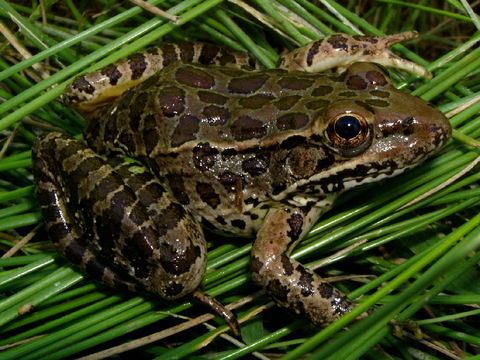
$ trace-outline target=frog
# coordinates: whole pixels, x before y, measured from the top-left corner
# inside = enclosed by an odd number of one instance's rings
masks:
[[[352,309],[353,303],[329,282],[290,256],[292,250],[340,194],[349,189],[396,175],[417,165],[444,145],[451,135],[451,127],[446,117],[426,101],[394,88],[385,66],[398,68],[425,77],[431,76],[425,68],[397,56],[389,49],[393,44],[418,36],[412,31],[383,37],[333,34],[284,54],[275,69],[262,69],[250,55],[205,43],[166,44],[137,53],[99,70],[77,77],[65,91],[65,101],[83,113],[89,122],[82,141],[56,131],[40,135],[32,149],[33,172],[37,195],[49,236],[61,254],[91,277],[115,288],[151,294],[163,300],[172,301],[192,295],[210,306],[232,324],[235,317],[200,289],[206,266],[207,245],[204,228],[253,239],[250,267],[253,280],[280,306],[308,319],[316,326],[328,325]]]

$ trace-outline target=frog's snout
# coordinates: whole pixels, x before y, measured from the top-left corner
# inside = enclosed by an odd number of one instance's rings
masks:
[[[404,94],[404,97],[409,97],[408,102],[400,103],[395,105],[396,111],[392,111],[387,114],[377,123],[378,127],[378,137],[382,139],[380,142],[383,151],[393,150],[401,157],[403,158],[405,163],[413,165],[444,145],[451,136],[451,126],[447,118],[439,111],[424,101],[408,94]],[[410,104],[406,107],[404,104]]]

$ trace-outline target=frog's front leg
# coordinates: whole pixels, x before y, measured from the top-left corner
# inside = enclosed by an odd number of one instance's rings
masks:
[[[326,282],[314,272],[306,268],[287,255],[294,245],[308,230],[313,222],[317,220],[320,209],[314,208],[305,213],[299,208],[285,207],[269,211],[253,245],[251,267],[254,281],[263,287],[278,305],[289,309],[300,315],[308,317],[314,324],[322,326],[329,324],[350,310],[352,306],[345,295]]]
[[[298,70],[310,72],[320,72],[335,68],[339,70],[344,70],[352,64],[356,62],[374,62],[387,67],[391,67],[401,69],[421,77],[431,78],[431,74],[427,69],[417,64],[402,58],[394,54],[389,48],[394,44],[417,37],[418,33],[415,31],[408,31],[406,32],[383,36],[367,36],[353,35],[341,33],[330,35],[310,43],[307,45],[296,49],[288,53],[282,57],[279,63],[279,68],[290,70]]]

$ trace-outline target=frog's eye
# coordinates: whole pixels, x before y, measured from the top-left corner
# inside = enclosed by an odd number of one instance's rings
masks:
[[[327,129],[327,135],[333,148],[343,155],[349,157],[357,155],[365,150],[371,142],[370,128],[366,120],[362,115],[354,113],[349,113],[347,114],[342,114],[332,119]]]
[[[356,116],[348,115],[343,115],[338,118],[335,122],[334,127],[335,133],[340,137],[346,140],[348,140],[356,137],[362,131],[360,120]]]

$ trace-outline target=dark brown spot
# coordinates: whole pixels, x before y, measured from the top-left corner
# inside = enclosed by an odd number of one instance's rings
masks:
[[[134,80],[139,79],[143,74],[147,66],[147,65],[144,54],[138,53],[132,55],[128,57],[128,63],[130,67],[132,74],[131,78]]]
[[[217,57],[217,61],[220,65],[224,66],[229,64],[233,64],[236,63],[236,58],[234,55],[227,51],[221,51],[220,56]]]
[[[182,62],[188,63],[192,62],[195,53],[194,48],[194,44],[189,42],[185,43],[181,43],[176,45],[179,46],[179,51],[181,58]]]
[[[390,105],[387,101],[376,99],[367,99],[365,102],[369,105],[377,107],[387,107]]]
[[[156,118],[152,115],[147,115],[144,120],[144,128],[142,134],[143,141],[147,154],[151,153],[160,141],[160,136],[158,130],[156,126]]]
[[[352,310],[352,305],[346,296],[341,296],[337,293],[332,299],[330,303],[331,304],[331,308],[334,309],[334,313],[339,315],[344,314]]]
[[[234,192],[239,188],[241,189],[243,186],[243,180],[242,176],[239,175],[229,171],[226,171],[221,174],[218,176],[220,182],[225,188],[228,192]]]
[[[167,233],[167,231],[174,229],[178,224],[183,219],[187,216],[187,212],[180,204],[172,203],[164,209],[161,215],[159,215],[162,220],[161,227],[159,230],[160,234],[163,235]]]
[[[250,197],[246,199],[245,199],[244,203],[247,204],[253,204],[254,208],[255,207],[259,204],[259,200],[255,197]]]
[[[139,226],[143,224],[146,220],[145,211],[144,213],[145,208],[144,208],[143,204],[137,202],[137,203],[132,206],[128,215],[129,220],[131,220],[135,225]]]
[[[291,276],[293,273],[293,265],[287,255],[283,254],[282,254],[281,258],[281,262],[283,267],[285,277],[286,276]]]
[[[175,275],[180,275],[190,271],[191,267],[200,256],[201,254],[201,249],[197,246],[191,244],[185,248],[182,252],[177,245],[172,245],[166,242],[165,242],[160,250],[161,257],[160,262],[163,268],[169,273]]]
[[[220,198],[219,196],[211,185],[207,183],[198,182],[196,186],[197,193],[198,193],[202,201],[206,203],[211,207],[214,209],[217,207],[220,202]]]
[[[287,188],[287,184],[283,181],[282,180],[278,180],[274,182],[272,186],[272,193],[273,195],[277,195],[279,194]]]
[[[124,148],[132,150],[136,149],[135,148],[135,142],[133,136],[131,132],[127,130],[122,130],[117,136],[117,140],[119,145],[120,143]]]
[[[294,241],[298,239],[299,238],[302,231],[303,223],[303,216],[299,213],[295,212],[297,213],[293,213],[287,221],[290,227],[290,231],[287,232],[287,235]]]
[[[304,90],[308,88],[313,84],[313,80],[311,79],[307,79],[301,78],[297,76],[285,76],[278,81],[278,85],[283,88],[285,89],[296,90]]]
[[[309,118],[307,114],[301,113],[290,113],[277,118],[276,124],[278,129],[283,130],[290,130],[299,129],[305,127],[309,122]]]
[[[224,105],[227,102],[228,98],[224,96],[214,92],[207,91],[201,90],[202,91],[198,91],[198,96],[200,100],[201,101],[210,104]]]
[[[370,91],[370,94],[374,96],[384,98],[388,98],[390,95],[390,93],[386,91],[378,90],[374,90]]]
[[[270,77],[267,75],[249,75],[238,78],[235,78],[230,81],[228,85],[228,89],[231,93],[250,94],[256,91],[262,87],[268,79]]]
[[[206,171],[210,169],[214,166],[216,159],[216,155],[218,154],[218,150],[216,148],[212,148],[209,143],[200,143],[194,147],[193,152],[193,161],[196,168],[202,171]]]
[[[258,274],[262,267],[263,267],[263,263],[255,256],[252,256],[251,261],[250,269],[252,273]]]
[[[228,109],[214,105],[211,105],[204,108],[202,113],[203,117],[201,118],[202,122],[206,122],[210,125],[218,126],[216,125],[224,125],[230,118],[230,113]]]
[[[215,85],[215,81],[214,77],[209,74],[205,71],[199,69],[199,68],[191,66],[183,66],[178,68],[175,74],[175,79],[179,82],[186,85],[193,87],[205,89],[210,89]]]
[[[227,157],[233,156],[237,155],[238,151],[233,148],[226,148],[226,149],[222,151],[222,156]]]
[[[173,282],[171,282],[165,288],[165,294],[170,297],[175,297],[179,295],[184,289],[184,286],[181,284]]]
[[[266,135],[267,131],[265,125],[262,121],[258,120],[246,115],[243,115],[234,122],[231,127],[231,132],[234,138],[239,141],[255,138],[261,138]]]
[[[346,51],[348,50],[348,39],[341,35],[332,35],[328,40],[328,41],[332,46],[335,49]]]
[[[244,230],[246,226],[246,224],[244,220],[239,219],[235,219],[231,221],[231,225],[242,230]]]
[[[301,98],[301,96],[297,95],[293,95],[291,96],[286,96],[282,97],[274,103],[276,107],[280,110],[288,110],[294,106]]]
[[[201,50],[201,51],[198,62],[204,65],[208,65],[212,64],[213,61],[217,55],[219,53],[220,49],[218,46],[210,44],[204,44],[204,45]]]
[[[105,272],[106,268],[97,258],[90,258],[85,264],[85,272],[90,276],[95,279],[99,279],[100,280],[102,279]]]
[[[89,94],[93,94],[95,91],[95,87],[88,82],[85,77],[86,76],[80,76],[73,81],[72,86],[76,89],[82,92]]]
[[[69,178],[73,181],[78,181],[78,180],[86,177],[92,172],[98,169],[103,165],[103,161],[102,161],[97,157],[92,157],[88,158],[85,158],[77,165],[76,169],[69,174]]]
[[[110,79],[109,80],[110,85],[116,85],[118,81],[122,76],[122,74],[115,65],[111,64],[113,65],[109,65],[101,70],[101,74],[106,76]]]
[[[129,267],[133,268],[135,273],[135,278],[147,278],[150,274],[148,264],[144,259],[151,257],[152,251],[151,245],[156,242],[156,235],[152,228],[147,227],[145,228],[141,228],[130,238],[125,241],[122,247],[122,253],[129,263]]]
[[[259,94],[239,99],[239,103],[242,107],[250,109],[258,109],[263,107],[274,99],[273,95],[267,94]]]
[[[332,86],[324,85],[323,85],[316,87],[312,92],[312,96],[324,96],[330,94],[334,90]]]
[[[263,174],[268,170],[270,159],[269,153],[265,152],[252,157],[243,161],[242,164],[242,169],[246,172],[253,176],[257,176]]]
[[[215,219],[218,223],[222,225],[226,225],[226,221],[225,220],[222,216],[217,216]]]
[[[332,296],[334,291],[333,287],[329,284],[325,282],[323,282],[319,284],[318,289],[319,292],[322,297],[323,298],[328,299]]]
[[[178,55],[174,45],[170,44],[165,44],[162,46],[163,66],[165,67],[169,64],[177,60],[178,60]]]
[[[171,145],[178,146],[188,141],[196,139],[196,136],[199,129],[199,125],[200,121],[199,119],[192,115],[183,115],[179,120],[179,122],[172,135]]]
[[[139,198],[143,206],[145,207],[158,201],[161,199],[165,191],[164,187],[157,183],[151,183],[142,188],[138,195]]]
[[[346,84],[349,89],[356,90],[362,90],[366,89],[368,85],[367,83],[361,76],[357,75],[351,75],[347,80]]]
[[[281,148],[284,149],[291,149],[298,146],[304,145],[307,141],[305,137],[296,135],[298,136],[292,136],[284,140],[280,145]]]
[[[166,117],[172,117],[178,115],[184,111],[185,97],[185,93],[182,89],[173,86],[169,86],[160,89],[158,93],[158,102],[161,109],[163,113]]]
[[[85,253],[85,248],[81,246],[78,242],[74,241],[72,241],[65,247],[64,251],[65,257],[66,257],[72,262],[77,265],[82,263],[82,259]]]
[[[188,205],[190,201],[188,195],[186,191],[184,182],[182,181],[183,177],[182,175],[174,174],[168,174],[166,177],[168,181],[170,189],[175,197],[180,203],[184,205]]]
[[[301,274],[299,280],[298,284],[301,290],[301,294],[306,297],[310,296],[314,294],[313,283],[313,275],[306,270],[303,266],[299,265],[296,267],[296,271]]]
[[[147,53],[155,56],[160,54],[159,50],[161,49],[158,47],[151,47],[147,49],[146,52]]]
[[[313,62],[313,59],[317,53],[318,53],[321,42],[322,41],[316,41],[311,44],[306,59],[308,67],[309,66],[311,66]]]
[[[366,73],[366,79],[373,85],[384,86],[388,84],[388,82],[384,75],[381,73],[377,71],[371,70]]]

